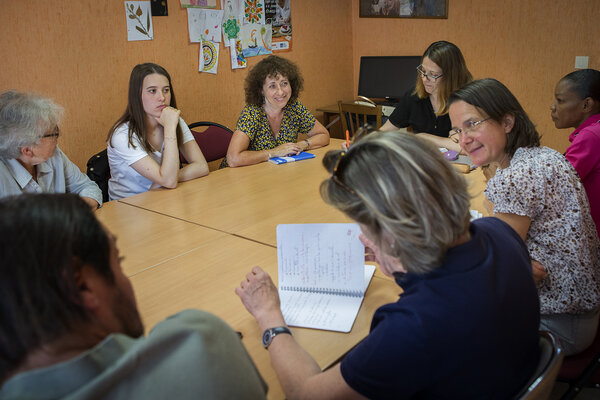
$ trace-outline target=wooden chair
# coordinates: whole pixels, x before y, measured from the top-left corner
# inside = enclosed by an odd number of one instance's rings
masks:
[[[550,396],[559,370],[563,359],[563,354],[557,339],[550,332],[540,331],[539,350],[540,348],[540,359],[532,377],[525,387],[516,398],[520,400],[547,400]]]
[[[375,129],[379,129],[382,124],[382,105],[377,105],[373,106],[351,103],[345,103],[339,100],[338,105],[342,127],[342,132],[344,133],[348,130],[351,136],[366,123],[371,123]],[[370,121],[366,121],[369,116],[374,117],[375,121],[374,126]]]
[[[232,137],[233,133],[230,129],[220,124],[206,121],[192,123],[188,125],[209,166],[210,171],[216,170],[227,153],[228,147]],[[181,162],[185,162],[185,158],[180,153]]]

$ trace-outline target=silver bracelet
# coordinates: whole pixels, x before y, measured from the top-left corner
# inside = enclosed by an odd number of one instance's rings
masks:
[[[305,141],[307,145],[306,149],[304,150],[308,150],[310,147],[310,143],[308,139],[305,139]]]

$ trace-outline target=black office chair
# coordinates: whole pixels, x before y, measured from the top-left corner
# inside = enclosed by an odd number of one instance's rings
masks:
[[[552,333],[544,331],[540,331],[539,347],[540,351],[540,358],[536,369],[532,377],[523,390],[519,394],[515,399],[522,400],[545,400],[549,398],[555,383],[564,356],[557,340]]]
[[[207,162],[209,163],[220,160],[226,156],[229,144],[231,140],[233,133],[230,129],[220,124],[206,121],[196,122],[188,125]],[[204,130],[194,129],[199,127],[207,127]],[[180,154],[182,162],[186,162],[185,158]],[[217,166],[218,166],[218,163],[213,163]]]
[[[86,173],[88,177],[98,185],[102,192],[103,202],[109,201],[108,192],[108,182],[110,178],[110,170],[106,148],[104,150],[94,155],[88,160]]]

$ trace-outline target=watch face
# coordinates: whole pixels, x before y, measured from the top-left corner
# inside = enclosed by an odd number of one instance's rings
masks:
[[[272,333],[271,329],[268,329],[264,331],[262,338],[262,343],[265,347],[269,345],[272,339]]]

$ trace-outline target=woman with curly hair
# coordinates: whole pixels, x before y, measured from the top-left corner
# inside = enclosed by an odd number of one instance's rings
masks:
[[[297,66],[289,60],[276,56],[270,56],[260,61],[248,74],[245,84],[245,94],[246,104],[240,116],[225,159],[220,167],[230,166],[235,167],[256,164],[275,157],[297,154],[303,151],[324,146],[329,143],[329,132],[310,112],[307,108],[298,101],[298,96],[303,87],[303,79]],[[298,133],[306,134],[307,138],[298,141]]]

